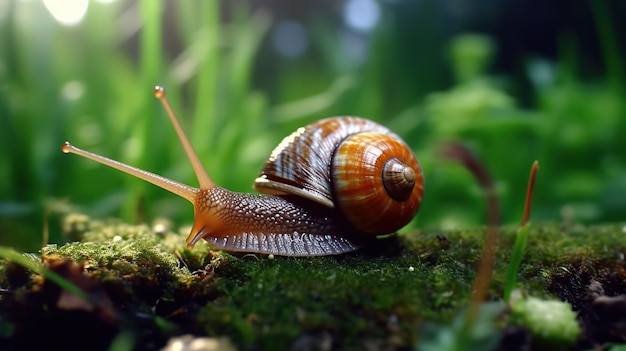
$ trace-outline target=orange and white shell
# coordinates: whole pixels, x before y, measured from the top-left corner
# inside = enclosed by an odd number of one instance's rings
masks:
[[[415,215],[419,208],[423,193],[423,173],[417,160],[409,147],[395,134],[385,127],[372,121],[356,117],[335,117],[321,120],[299,129],[287,137],[274,149],[254,183],[254,188],[263,193],[278,195],[290,194],[311,200],[329,208],[338,208],[356,230],[375,235],[392,233],[406,225]]]

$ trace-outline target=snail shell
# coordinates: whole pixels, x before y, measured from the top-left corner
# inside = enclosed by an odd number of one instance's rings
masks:
[[[335,117],[321,120],[299,129],[285,138],[270,155],[254,184],[255,189],[266,194],[280,195],[291,194],[316,202],[328,208],[338,208],[350,224],[361,232],[377,235],[391,233],[406,225],[418,211],[423,192],[423,175],[420,165],[408,146],[395,134],[388,129],[372,121],[356,117]]]

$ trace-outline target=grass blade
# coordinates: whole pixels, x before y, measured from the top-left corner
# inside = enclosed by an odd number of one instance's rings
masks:
[[[536,175],[539,167],[538,165],[538,161],[535,161],[532,166],[528,185],[523,218],[515,240],[511,255],[509,266],[506,273],[504,289],[504,300],[508,301],[512,292],[515,288],[517,281],[517,277],[522,258],[527,244],[529,227],[528,222],[530,215],[531,205]]]

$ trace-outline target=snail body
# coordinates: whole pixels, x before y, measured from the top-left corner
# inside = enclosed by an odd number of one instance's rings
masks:
[[[200,239],[204,239],[214,247],[228,251],[251,252],[290,256],[314,256],[339,254],[356,250],[366,244],[378,235],[392,233],[404,226],[413,218],[419,208],[423,191],[423,175],[418,162],[408,146],[396,135],[386,128],[374,122],[359,117],[338,117],[324,119],[299,129],[284,139],[271,154],[254,183],[254,188],[264,194],[252,194],[232,192],[216,185],[202,166],[166,100],[163,88],[155,87],[155,96],[161,100],[190,160],[200,184],[198,189],[122,163],[79,149],[66,142],[61,149],[66,153],[75,153],[141,178],[185,198],[194,204],[194,223],[186,242],[192,248]]]

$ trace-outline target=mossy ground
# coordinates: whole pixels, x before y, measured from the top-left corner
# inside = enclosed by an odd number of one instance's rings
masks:
[[[66,217],[64,232],[72,242],[61,246],[48,245],[40,252],[43,264],[84,290],[90,296],[87,302],[62,290],[41,276],[5,260],[0,265],[0,349],[31,348],[46,345],[52,340],[73,344],[83,332],[91,335],[89,349],[107,349],[112,340],[123,340],[137,349],[160,349],[171,336],[185,334],[226,336],[240,349],[364,349],[411,349],[418,341],[421,328],[432,323],[447,324],[468,306],[476,266],[481,254],[483,229],[443,232],[419,232],[377,240],[375,244],[359,252],[333,257],[293,258],[246,254],[236,255],[210,250],[202,243],[192,250],[184,247],[184,231],[172,232],[161,227],[135,226],[113,221],[95,221],[80,215]],[[612,296],[626,293],[623,255],[626,251],[622,224],[589,227],[544,224],[532,226],[527,251],[519,274],[521,290],[536,297],[557,296],[566,299],[578,299],[591,279],[601,280]],[[517,228],[500,229],[500,243],[489,297],[495,301],[500,297],[510,250]]]

